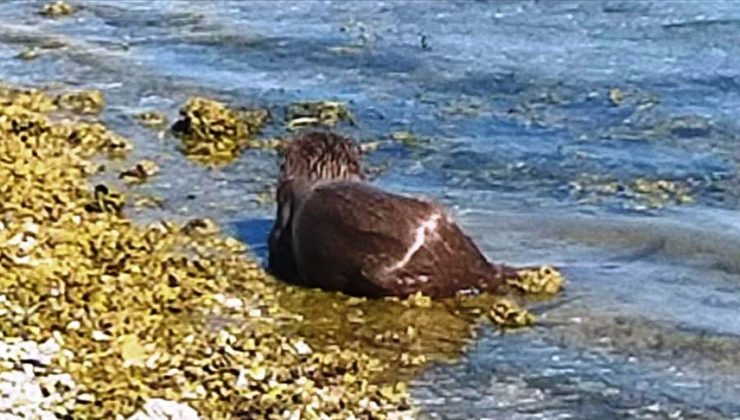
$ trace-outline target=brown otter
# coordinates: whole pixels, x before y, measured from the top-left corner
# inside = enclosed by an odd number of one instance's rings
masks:
[[[333,133],[313,132],[301,136],[284,147],[277,197],[277,216],[269,238],[269,268],[276,276],[290,282],[362,296],[405,296],[418,292],[434,297],[446,297],[465,290],[503,292],[506,288],[506,279],[517,276],[516,269],[490,263],[443,209],[432,203],[383,191],[365,182],[361,169],[359,148],[348,139]]]

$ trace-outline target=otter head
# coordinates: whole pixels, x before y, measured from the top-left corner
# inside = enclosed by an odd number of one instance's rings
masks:
[[[361,153],[360,148],[349,139],[340,135],[328,132],[311,132],[302,135],[285,146],[283,150],[283,161],[281,167],[280,181],[299,180],[304,181],[311,185],[321,181],[344,180],[362,180],[360,157]]]
[[[281,150],[283,158],[277,192],[277,210],[276,219],[269,237],[269,254],[268,267],[277,276],[289,282],[305,282],[297,271],[293,254],[292,221],[300,204],[311,192],[313,187],[320,182],[343,181],[359,181],[364,179],[361,171],[360,150],[351,140],[337,134],[326,132],[311,132],[300,136],[288,144]]]

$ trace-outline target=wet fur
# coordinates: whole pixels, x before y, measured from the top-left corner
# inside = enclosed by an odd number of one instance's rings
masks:
[[[442,208],[432,203],[383,191],[363,181],[359,150],[350,140],[331,133],[311,133],[294,140],[285,150],[277,196],[278,207],[276,220],[269,238],[269,268],[277,276],[289,282],[362,296],[408,295],[419,291],[434,297],[450,296],[461,290],[474,289],[503,293],[506,276],[516,275],[513,269],[489,263],[469,237],[463,233]]]

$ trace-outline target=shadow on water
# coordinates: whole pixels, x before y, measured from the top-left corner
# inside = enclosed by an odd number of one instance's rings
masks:
[[[268,253],[267,242],[268,236],[275,219],[258,218],[260,219],[251,219],[229,222],[228,229],[233,236],[248,245],[252,254],[260,260],[264,264],[267,260]]]

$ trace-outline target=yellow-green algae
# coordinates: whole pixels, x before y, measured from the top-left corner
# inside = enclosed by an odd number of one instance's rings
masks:
[[[180,109],[180,118],[173,126],[173,130],[181,139],[184,153],[189,157],[198,162],[212,164],[221,164],[230,162],[238,156],[244,148],[250,145],[250,138],[260,130],[269,118],[269,114],[266,110],[258,109],[237,110],[229,108],[224,104],[214,100],[200,97],[193,97]]]
[[[130,184],[135,184],[144,182],[149,178],[157,174],[160,170],[160,169],[156,162],[147,159],[140,161],[133,167],[120,173],[119,178]]]
[[[569,190],[583,201],[598,202],[608,198],[617,197],[622,199],[624,207],[637,210],[660,209],[672,205],[686,205],[694,202],[694,194],[697,184],[696,180],[691,179],[683,180],[674,180],[637,178],[626,182],[606,180],[594,175],[583,174],[568,184]]]
[[[610,101],[613,106],[617,106],[621,105],[624,99],[624,95],[621,89],[617,88],[611,88],[608,95]]]
[[[314,101],[310,102],[299,102],[289,105],[286,112],[287,130],[297,130],[305,127],[316,126],[334,127],[341,121],[353,122],[353,116],[347,108],[344,103],[335,101]]]
[[[564,281],[562,274],[557,270],[550,266],[543,266],[536,269],[522,269],[517,271],[519,277],[510,279],[507,282],[509,286],[524,293],[531,294],[548,294],[552,295],[561,291],[563,287]]]
[[[146,111],[136,115],[136,118],[142,125],[153,128],[159,128],[165,126],[167,123],[167,119],[163,112],[157,111]]]
[[[58,17],[69,16],[75,12],[75,7],[63,0],[60,0],[44,5],[40,12],[44,16],[53,18]]]
[[[383,418],[409,414],[410,404],[404,381],[428,361],[457,357],[474,333],[476,322],[487,315],[504,326],[530,325],[532,317],[509,299],[490,295],[464,296],[437,301],[419,295],[406,299],[369,300],[282,285],[270,277],[246,254],[242,243],[219,234],[217,225],[206,219],[194,220],[182,226],[164,221],[141,227],[122,215],[126,194],[104,185],[91,186],[88,177],[97,171],[89,159],[101,152],[119,156],[129,149],[128,143],[99,123],[54,121],[47,114],[58,108],[54,99],[39,91],[4,88],[0,92],[0,205],[0,289],[6,291],[0,326],[0,339],[19,337],[41,342],[52,338],[64,348],[54,361],[55,369],[71,374],[78,387],[64,391],[67,403],[58,407],[57,414],[83,418],[110,418],[131,415],[151,397],[190,403],[204,418],[274,418],[297,415],[307,418]]]
[[[71,111],[80,114],[89,114],[94,115],[99,113],[105,105],[104,97],[101,91],[97,90],[86,90],[84,91],[78,91],[59,94],[55,99],[55,104],[61,109]]]
[[[338,347],[314,348],[303,337],[278,333],[281,318],[288,322],[296,317],[277,304],[275,283],[246,255],[240,242],[163,222],[141,228],[120,214],[124,196],[103,185],[92,188],[87,179],[90,157],[109,148],[113,135],[100,125],[55,123],[37,110],[38,93],[9,90],[3,101],[11,104],[0,109],[0,222],[0,288],[5,292],[7,309],[3,311],[2,338],[17,337],[42,341],[53,337],[64,349],[54,361],[58,368],[71,374],[77,384],[72,406],[57,408],[58,414],[82,418],[111,418],[130,415],[150,396],[188,402],[207,418],[269,418],[297,412],[311,419],[320,413],[337,418],[381,418],[409,407],[403,382],[379,383],[372,378],[387,368],[387,363],[364,352]]]
[[[16,57],[22,60],[32,60],[38,58],[40,54],[40,50],[39,48],[35,46],[30,46],[32,47],[27,47],[22,50]]]

